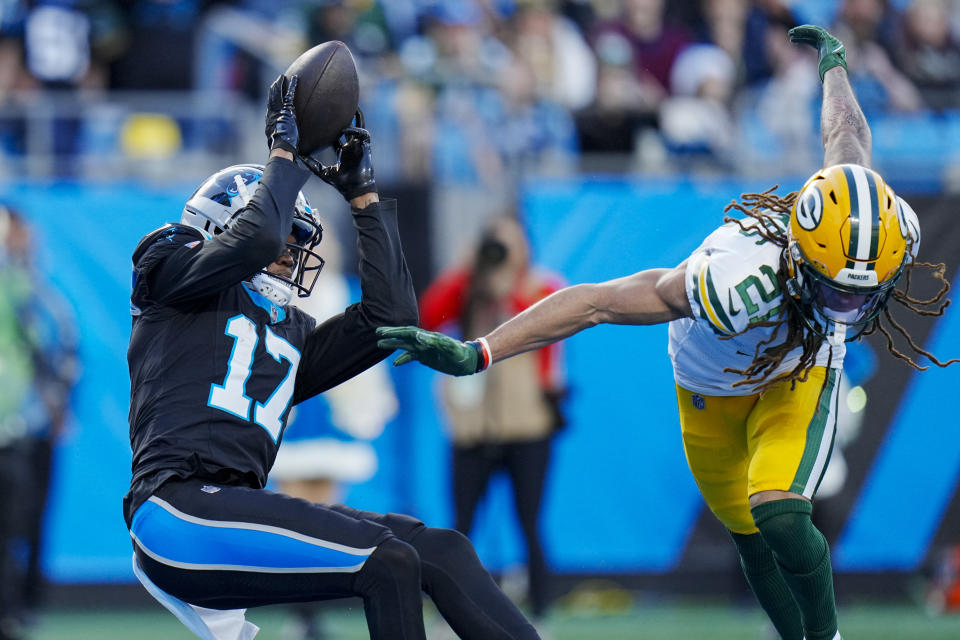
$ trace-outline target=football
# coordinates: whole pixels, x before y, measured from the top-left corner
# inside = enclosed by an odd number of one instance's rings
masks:
[[[299,152],[308,155],[335,142],[341,130],[350,125],[358,106],[359,89],[356,65],[353,56],[346,45],[339,41],[329,41],[316,46],[303,53],[285,71],[285,77],[299,76],[295,100],[295,105],[300,136]]]

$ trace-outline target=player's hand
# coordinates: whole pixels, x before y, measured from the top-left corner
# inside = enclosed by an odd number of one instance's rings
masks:
[[[807,44],[818,50],[819,58],[819,73],[822,82],[826,71],[834,67],[841,66],[846,70],[847,66],[845,50],[843,43],[821,27],[813,25],[802,25],[790,29],[788,33],[792,42],[798,44]]]
[[[344,129],[334,147],[337,153],[337,164],[327,166],[308,156],[301,156],[301,160],[316,175],[339,191],[348,202],[359,196],[377,191],[372,160],[370,134],[364,127],[363,113],[358,109],[356,116],[356,125]]]
[[[404,353],[397,357],[393,364],[399,366],[415,360],[435,370],[454,376],[462,376],[476,373],[479,368],[480,356],[476,347],[471,343],[460,341],[440,333],[428,331],[413,326],[403,327],[379,327],[376,331],[379,338],[378,347],[385,349],[405,349]]]
[[[295,94],[298,82],[298,76],[291,77],[289,83],[282,73],[274,82],[269,89],[266,117],[265,133],[267,138],[268,146],[271,150],[280,148],[296,155],[299,142],[299,134],[294,103]]]

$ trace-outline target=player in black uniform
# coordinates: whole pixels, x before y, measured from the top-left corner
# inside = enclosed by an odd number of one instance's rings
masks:
[[[146,586],[201,637],[250,639],[257,629],[244,621],[225,632],[195,621],[207,614],[259,605],[358,596],[363,598],[371,638],[424,639],[421,589],[427,592],[459,637],[480,640],[538,638],[535,630],[490,578],[467,539],[453,530],[429,528],[410,516],[362,512],[345,506],[316,504],[263,490],[291,406],[348,379],[390,354],[376,346],[376,326],[417,322],[417,305],[398,237],[395,202],[378,200],[367,134],[361,120],[342,134],[337,164],[327,168],[306,157],[300,161],[349,200],[358,237],[362,300],[319,326],[305,313],[286,304],[294,291],[308,295],[322,262],[313,252],[323,231],[300,190],[310,174],[294,158],[299,134],[293,106],[296,79],[287,86],[280,77],[271,88],[267,114],[269,164],[231,166],[208,179],[187,203],[180,223],[167,225],[143,238],[133,254],[132,330],[128,354],[131,383],[130,433],[133,456],[131,489],[124,500],[124,515],[133,540],[136,572]]]

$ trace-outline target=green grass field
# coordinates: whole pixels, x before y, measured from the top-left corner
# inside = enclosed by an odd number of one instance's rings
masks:
[[[577,613],[561,608],[539,624],[545,640],[771,640],[773,636],[759,610],[745,606],[741,608],[696,601],[666,601],[662,603],[647,602],[614,614],[591,613],[586,606]],[[172,616],[158,606],[150,609],[117,611],[105,610],[53,610],[45,613],[37,626],[28,637],[32,640],[188,640],[194,637]],[[861,605],[841,607],[841,627],[845,640],[960,640],[960,615],[930,617],[914,605]],[[324,627],[330,640],[364,640],[368,638],[360,604],[353,607],[338,607],[325,613]],[[247,617],[262,628],[256,640],[292,640],[289,614],[281,608],[266,608],[249,612]],[[428,640],[451,640],[455,638],[427,605]]]

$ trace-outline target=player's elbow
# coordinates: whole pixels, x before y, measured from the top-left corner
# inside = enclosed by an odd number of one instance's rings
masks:
[[[615,316],[613,312],[613,299],[608,287],[595,284],[583,284],[571,287],[582,299],[582,305],[581,322],[584,328],[591,328],[600,324],[615,322]]]
[[[685,265],[665,272],[656,279],[654,290],[659,302],[667,309],[666,313],[672,320],[681,317],[692,317],[692,311],[686,292],[684,280],[685,276]]]
[[[415,296],[411,296],[398,304],[392,309],[390,324],[394,326],[417,326],[419,323],[419,312]]]
[[[388,318],[389,324],[396,326],[410,325],[415,327],[419,322],[419,311],[417,298],[411,281],[407,278],[403,278],[390,288],[393,293],[391,303],[386,311]]]
[[[416,326],[419,322],[419,312],[416,298],[411,285],[410,287],[399,287],[393,290],[393,295],[376,298],[369,298],[362,301],[362,306],[370,324],[374,326]]]

